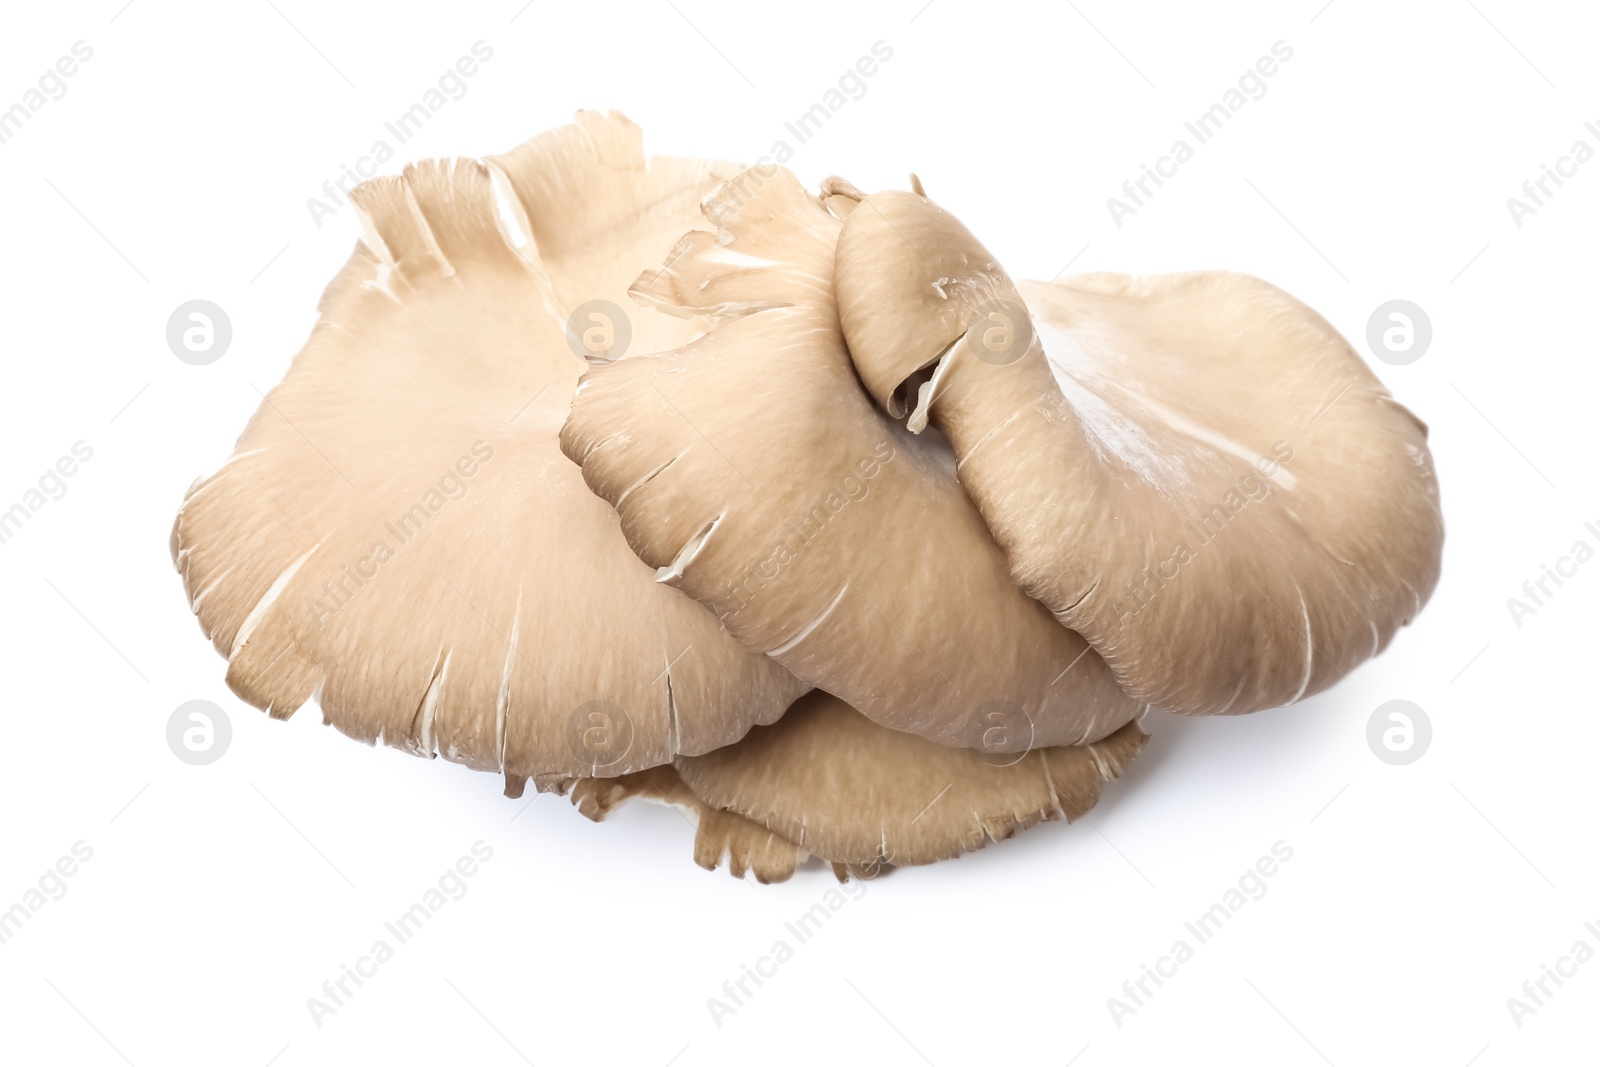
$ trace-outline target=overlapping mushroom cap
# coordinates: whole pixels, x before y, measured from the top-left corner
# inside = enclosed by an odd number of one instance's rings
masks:
[[[955,447],[958,476],[1006,553],[1017,584],[1089,640],[1130,694],[1157,706],[1187,713],[1238,713],[1287,704],[1323,689],[1378,651],[1420,610],[1438,579],[1443,532],[1438,491],[1423,424],[1393,399],[1339,334],[1314,311],[1259,279],[1214,271],[1136,279],[1103,274],[1015,287],[997,261],[958,220],[920,194],[887,191],[864,199],[843,224],[836,260],[841,325],[859,374],[883,408],[917,428],[936,425]]]
[[[706,202],[706,215],[718,228],[691,231],[675,248],[665,267],[641,277],[633,294],[651,307],[711,317],[707,333],[679,349],[592,368],[577,391],[561,443],[592,489],[617,508],[627,541],[659,577],[706,604],[735,637],[889,728],[914,732],[943,744],[1006,751],[1098,740],[1132,719],[1143,706],[1119,689],[1100,657],[1010,580],[1002,553],[955,477],[954,457],[942,439],[915,436],[874,408],[851,367],[833,297],[834,248],[840,223],[786,171],[773,168],[738,174]]]
[[[1143,709],[1233,713],[1292,701],[1323,687],[1385,644],[1422,606],[1437,579],[1442,524],[1425,434],[1316,313],[1256,279],[1210,272],[1139,280],[1104,274],[1018,287],[964,227],[917,192],[865,195],[836,178],[812,196],[786,170],[644,156],[639,131],[622,117],[591,114],[491,160],[420,164],[354,191],[366,238],[325,294],[314,334],[219,471],[192,487],[173,527],[172,550],[200,625],[229,660],[228,685],[279,718],[313,698],[344,733],[501,772],[514,795],[529,777],[596,819],[634,795],[677,805],[696,819],[695,861],[776,882],[816,855],[843,877],[951,857],[1043,821],[1081,815],[1144,744]]]

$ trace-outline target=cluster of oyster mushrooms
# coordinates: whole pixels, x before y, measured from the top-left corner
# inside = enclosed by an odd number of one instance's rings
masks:
[[[838,178],[810,193],[785,169],[644,155],[639,129],[618,115],[589,114],[497,158],[419,163],[353,191],[365,236],[324,295],[313,334],[219,470],[190,489],[173,529],[173,554],[202,628],[228,660],[227,683],[243,700],[285,718],[313,697],[342,733],[501,773],[511,797],[526,787],[567,794],[593,819],[634,795],[678,805],[696,816],[695,861],[776,882],[814,855],[845,876],[952,857],[1045,820],[1077,818],[1144,745],[1143,711],[1230,715],[1291,703],[1327,687],[1380,649],[1419,611],[1438,579],[1443,523],[1424,425],[1395,401],[1324,318],[1254,277],[1210,271],[1142,278],[1103,274],[1016,284],[962,223],[915,189],[866,195]]]

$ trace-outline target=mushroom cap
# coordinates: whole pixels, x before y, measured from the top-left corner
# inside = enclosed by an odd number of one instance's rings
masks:
[[[622,774],[735,742],[755,723],[770,722],[806,687],[771,660],[746,650],[697,604],[664,585],[626,548],[613,511],[594,498],[557,446],[558,431],[583,366],[564,332],[570,310],[594,299],[622,300],[641,263],[655,262],[699,215],[699,199],[734,167],[704,160],[644,158],[639,130],[620,116],[580,113],[577,125],[551,131],[499,158],[423,163],[359,187],[351,195],[367,235],[325,293],[311,338],[250,421],[229,461],[190,490],[173,526],[172,553],[202,628],[229,661],[227,682],[244,700],[284,718],[316,695],[328,722],[354,737],[504,772],[513,791],[528,777]],[[671,346],[688,339],[693,323],[637,309],[631,317],[635,347]]]
[[[742,171],[706,200],[705,215],[718,228],[687,233],[662,268],[640,278],[633,295],[669,312],[714,316],[706,334],[674,350],[595,367],[584,376],[562,434],[562,446],[592,490],[616,508],[628,543],[659,577],[709,607],[732,635],[887,727],[916,733],[943,744],[1008,752],[1102,738],[1138,715],[1142,705],[1121,691],[1098,656],[1011,583],[1004,557],[954,476],[954,456],[937,435],[916,437],[877,411],[859,384],[840,334],[833,294],[833,252],[840,223],[784,169],[771,167]]]
[[[868,877],[887,865],[919,865],[953,857],[1051,819],[1074,820],[1096,804],[1103,783],[1117,777],[1149,739],[1137,722],[1129,722],[1106,738],[1083,746],[1043,747],[1007,758],[942,746],[920,737],[879,726],[837,698],[818,690],[801,697],[776,724],[755,728],[739,743],[704,755],[679,757],[674,764],[685,785],[704,803],[749,819],[811,853]]]
[[[1015,581],[1100,652],[1129,694],[1163,708],[1188,713],[1239,713],[1290,703],[1323,689],[1378,651],[1420,610],[1438,580],[1443,533],[1438,488],[1423,424],[1392,397],[1335,329],[1307,306],[1257,278],[1220,271],[1137,278],[1100,274],[1014,287],[992,256],[951,214],[913,193],[881,193],[864,199],[843,224],[835,273],[842,326],[856,367],[879,403],[892,411],[912,407],[911,426],[929,418],[953,444],[962,483],[1006,552]]]

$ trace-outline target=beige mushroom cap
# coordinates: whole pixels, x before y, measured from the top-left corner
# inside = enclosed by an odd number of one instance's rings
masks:
[[[914,193],[882,193],[867,198],[848,216],[839,239],[836,276],[841,321],[856,367],[879,403],[919,428],[928,418],[952,441],[962,482],[1006,552],[1015,581],[1102,654],[1129,693],[1162,708],[1191,713],[1237,713],[1286,704],[1323,689],[1378,651],[1420,610],[1438,579],[1443,532],[1438,490],[1423,424],[1392,398],[1338,332],[1311,309],[1259,279],[1215,271],[1136,279],[1102,274],[1016,288],[986,249],[949,213]]]
[[[739,743],[705,755],[678,758],[675,765],[685,784],[707,805],[743,816],[816,855],[859,874],[871,875],[885,866],[919,865],[953,857],[1051,819],[1074,820],[1094,806],[1104,783],[1118,776],[1148,740],[1137,722],[1130,722],[1102,740],[1087,745],[1046,747],[1008,758],[941,746],[920,737],[880,727],[835,697],[817,690],[801,698],[776,724],[755,729]]]
[[[880,723],[946,744],[1009,752],[1102,738],[1132,719],[1143,706],[1120,690],[1099,657],[1012,583],[999,548],[956,480],[951,450],[935,435],[916,437],[877,411],[860,387],[839,331],[832,286],[838,221],[786,171],[773,167],[739,173],[707,200],[706,216],[719,228],[688,233],[660,270],[645,274],[634,288],[636,297],[676,314],[712,316],[704,336],[673,350],[593,368],[578,389],[561,443],[592,489],[617,509],[627,541],[658,577],[709,607],[735,637]]]
[[[557,434],[584,364],[564,333],[570,310],[594,298],[621,302],[641,263],[655,262],[699,215],[699,200],[734,168],[702,160],[644,159],[639,130],[620,116],[583,113],[579,121],[486,162],[425,163],[357,188],[352,196],[368,235],[325,293],[312,337],[251,420],[229,461],[190,490],[173,528],[173,553],[201,626],[229,661],[227,682],[242,698],[283,718],[316,696],[328,721],[350,735],[505,773],[512,792],[528,777],[620,774],[732,743],[756,723],[773,721],[805,687],[771,660],[744,649],[703,608],[664,585],[626,548],[613,511],[592,495],[557,446]],[[687,321],[636,309],[631,317],[635,348],[680,345],[693,330]]]
[[[756,728],[740,742],[705,755],[680,757],[673,767],[659,767],[612,779],[584,779],[572,782],[571,802],[597,822],[625,801],[635,797],[680,808],[695,824],[694,862],[710,871],[726,860],[734,878],[751,872],[759,883],[784,881],[811,854],[831,863],[838,878],[875,876],[890,866],[920,865],[955,857],[1049,820],[1073,821],[1096,805],[1104,783],[1118,777],[1149,739],[1134,721],[1104,739],[1084,746],[1058,746],[1003,757],[948,747],[877,725],[840,700],[818,690],[801,697],[776,724]]]

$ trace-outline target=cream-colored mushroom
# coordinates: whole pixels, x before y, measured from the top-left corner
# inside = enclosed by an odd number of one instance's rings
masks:
[[[1073,821],[1095,806],[1104,783],[1118,777],[1149,738],[1134,721],[1103,740],[1081,746],[1046,747],[1008,756],[942,746],[915,735],[881,727],[840,700],[817,689],[799,699],[776,724],[756,728],[740,742],[704,755],[677,758],[674,769],[658,768],[617,779],[575,782],[572,802],[597,821],[624,800],[634,796],[679,807],[697,821],[695,860],[711,870],[725,857],[735,878],[751,869],[759,881],[782,881],[809,854],[828,861],[838,876],[870,877],[891,866],[921,865],[951,858],[1050,820]]]
[[[1142,709],[1233,713],[1299,700],[1378,652],[1422,606],[1438,577],[1442,523],[1425,431],[1317,314],[1257,279],[1212,272],[1139,279],[1100,274],[1018,286],[960,223],[916,191],[868,196],[839,178],[810,195],[782,168],[645,157],[638,129],[621,117],[582,113],[577,122],[494,159],[419,164],[353,191],[365,238],[325,294],[312,337],[248,424],[231,459],[191,489],[173,526],[172,553],[201,626],[228,659],[228,685],[278,718],[317,698],[328,721],[350,735],[501,772],[514,796],[530,778],[597,820],[630,796],[672,803],[694,818],[696,862],[778,882],[815,854],[841,877],[950,858],[1049,819],[1076,819],[1143,746]]]
[[[817,690],[801,698],[776,724],[756,728],[739,743],[700,756],[680,757],[674,764],[686,784],[703,801],[772,829],[811,853],[860,874],[872,874],[884,866],[921,865],[956,856],[1051,819],[1074,820],[1096,805],[1103,783],[1117,777],[1148,740],[1137,722],[1129,722],[1105,738],[1085,745],[1041,747],[1009,756],[937,745],[921,737],[881,727],[836,698]]]
[[[1305,305],[1259,279],[1214,271],[1134,279],[1104,274],[1015,287],[1000,264],[955,217],[916,193],[884,192],[863,199],[845,221],[838,244],[836,279],[841,321],[854,364],[879,404],[917,429],[936,425],[954,445],[959,478],[1005,551],[1016,583],[1089,641],[1133,697],[1183,713],[1238,713],[1285,704],[1322,690],[1378,651],[1420,610],[1438,580],[1443,532],[1437,485],[1423,424],[1389,394],[1335,329]]]
[[[584,364],[565,335],[570,311],[594,299],[621,302],[641,263],[656,262],[699,215],[699,200],[734,168],[705,160],[644,159],[638,128],[621,118],[590,113],[499,158],[413,165],[401,177],[364,183],[352,195],[368,234],[326,293],[310,341],[249,423],[230,460],[189,492],[173,528],[172,550],[202,627],[229,660],[228,683],[242,698],[283,718],[316,696],[328,721],[352,736],[503,772],[513,794],[527,778],[622,774],[731,743],[757,723],[773,721],[805,687],[777,664],[740,646],[702,607],[663,584],[626,548],[612,510],[592,495],[557,446],[557,432]],[[688,340],[693,324],[636,307],[630,315],[634,347],[670,347]]]

